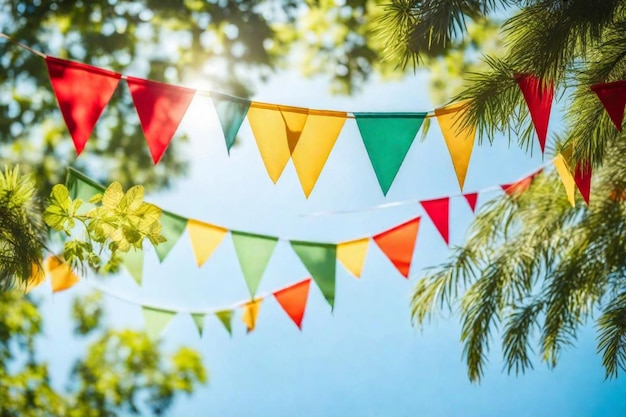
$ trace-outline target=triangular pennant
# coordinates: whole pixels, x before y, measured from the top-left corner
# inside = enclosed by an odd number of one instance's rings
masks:
[[[73,140],[77,154],[82,152],[90,136],[97,121],[111,98],[119,83],[121,74],[81,63],[68,61],[47,56],[46,63],[51,83],[64,119]]]
[[[246,325],[247,329],[247,333],[251,332],[255,329],[258,315],[261,305],[262,299],[255,299],[257,300],[252,300],[244,305],[244,311],[242,316],[242,320]]]
[[[152,158],[155,164],[159,162],[168,146],[188,108],[197,90],[127,76],[126,80],[130,90]]]
[[[471,208],[472,212],[475,212],[476,206],[477,205],[478,193],[474,192],[474,193],[463,194],[463,196],[466,200]]]
[[[302,321],[305,312],[310,285],[311,280],[308,279],[283,289],[275,292],[274,295],[276,299],[283,309],[296,325],[301,330]]]
[[[554,93],[554,87],[552,82],[547,83],[531,74],[521,74],[516,76],[516,80],[521,90],[528,107],[535,129],[537,133],[542,153],[544,153],[550,114]]]
[[[19,282],[16,287],[24,291],[24,293],[28,293],[37,287],[45,281],[46,275],[44,268],[40,265],[36,263],[32,263],[31,270],[31,274],[27,282]]]
[[[361,276],[363,265],[368,251],[369,243],[369,237],[356,240],[340,243],[337,246],[337,258],[344,267],[357,278]]]
[[[304,108],[285,106],[280,105],[279,108],[285,124],[288,146],[292,155],[299,141],[303,129],[308,118],[309,110]]]
[[[80,198],[84,201],[88,201],[92,197],[97,194],[101,194],[105,192],[106,187],[102,186],[75,169],[69,168],[67,173],[66,184],[72,199]]]
[[[502,189],[508,196],[518,195],[526,191],[531,185],[534,179],[542,170],[539,170],[526,177],[513,183],[500,185]]]
[[[231,231],[233,241],[238,259],[251,296],[254,297],[266,268],[273,253],[278,240],[276,237],[252,234],[238,231]]]
[[[232,321],[233,311],[231,310],[223,310],[215,313],[216,316],[220,321],[231,336],[232,336]]]
[[[188,220],[176,214],[163,210],[161,218],[162,234],[168,241],[159,244],[154,248],[161,263],[164,260],[168,254],[178,241],[185,230]]]
[[[411,220],[379,234],[373,236],[373,239],[382,251],[405,278],[409,277],[410,268],[420,223],[420,217]]]
[[[224,228],[206,223],[197,220],[189,219],[186,226],[188,231],[195,258],[199,267],[209,258],[222,241],[228,230]]]
[[[298,141],[298,143],[292,155],[292,159],[305,196],[308,198],[333,148],[337,138],[341,131],[345,122],[347,115],[345,112],[337,112],[314,110],[310,110],[306,123]]]
[[[449,197],[445,197],[438,199],[421,201],[422,206],[441,235],[446,243],[449,244]]]
[[[168,311],[145,306],[142,306],[142,310],[144,318],[145,330],[150,339],[157,339],[165,329],[175,315],[175,312]]]
[[[206,314],[199,313],[192,313],[191,316],[200,336],[201,338],[203,334],[204,319],[205,315]]]
[[[596,93],[617,129],[621,132],[624,115],[624,111],[626,106],[626,81],[622,80],[608,83],[602,83],[593,85],[589,88]]]
[[[122,259],[122,263],[131,276],[137,283],[137,284],[141,285],[142,281],[143,268],[144,260],[144,251],[131,248],[128,252],[119,254]]]
[[[79,278],[73,271],[70,265],[59,258],[51,255],[47,260],[45,268],[50,276],[52,289],[53,292],[59,292],[70,288],[79,282]]]
[[[563,155],[559,153],[554,159],[553,162],[563,184],[569,201],[573,208],[575,206],[575,196],[576,184],[572,173]]]
[[[272,181],[276,183],[281,175],[290,158],[290,152],[285,121],[279,108],[277,105],[254,102],[252,102],[248,111],[247,117],[261,156],[267,171]]]
[[[466,117],[468,102],[464,101],[449,106],[437,109],[434,111],[443,136],[451,157],[459,185],[461,190],[463,189],[476,135],[476,125],[464,126],[464,118]]]
[[[325,298],[332,308],[334,308],[337,249],[337,244],[296,241],[290,241],[292,247],[308,271],[312,276]]]
[[[590,162],[588,160],[577,163],[575,168],[574,175],[574,179],[577,186],[587,205],[589,205],[592,171],[592,167]]]
[[[241,98],[217,93],[211,92],[211,98],[218,116],[224,136],[227,149],[229,153],[231,148],[235,141],[237,134],[250,106],[251,101]]]
[[[384,195],[386,195],[392,184],[424,120],[426,113],[353,113],[365,147],[379,183]]]

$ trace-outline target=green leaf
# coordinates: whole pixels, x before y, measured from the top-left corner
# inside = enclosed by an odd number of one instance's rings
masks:
[[[102,206],[109,209],[113,209],[117,208],[121,201],[124,196],[124,193],[121,184],[118,182],[113,182],[106,189],[102,198]]]

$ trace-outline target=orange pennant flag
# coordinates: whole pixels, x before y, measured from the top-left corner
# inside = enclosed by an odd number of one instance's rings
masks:
[[[408,279],[411,263],[416,241],[420,223],[420,217],[411,220],[379,234],[374,236],[373,239],[380,248],[404,277]]]
[[[274,293],[275,298],[284,310],[294,322],[300,330],[306,307],[311,280],[310,278],[300,282],[278,291]]]
[[[224,228],[196,220],[193,219],[189,219],[186,226],[188,231],[195,258],[199,267],[203,265],[222,241],[228,230]]]
[[[46,269],[51,279],[52,291],[55,292],[62,291],[70,288],[79,282],[79,278],[72,270],[69,264],[59,258],[54,256],[47,257]]]
[[[369,238],[365,238],[341,243],[337,245],[336,253],[337,258],[344,267],[357,278],[360,278],[365,259],[368,251],[369,243]]]
[[[531,185],[534,179],[538,174],[542,172],[542,168],[532,174],[520,180],[510,184],[501,185],[502,190],[509,195],[515,195],[520,194],[527,190]]]
[[[18,287],[19,289],[23,289],[25,293],[28,293],[45,281],[46,275],[44,270],[41,266],[34,262],[31,267],[31,275],[26,283],[19,282]]]
[[[463,127],[463,119],[466,117],[468,101],[462,101],[443,108],[435,109],[435,114],[451,157],[461,191],[463,188],[473,148],[476,132],[476,126],[469,126]]]
[[[344,125],[347,115],[345,112],[326,111],[316,110],[309,110],[309,114],[304,129],[294,150],[292,155],[292,159],[303,190],[307,198],[308,198],[325,164]]]
[[[242,321],[246,324],[247,328],[247,333],[251,332],[256,328],[256,323],[262,300],[263,299],[258,299],[252,300],[244,305],[244,310],[242,318]]]
[[[553,160],[553,163],[556,169],[565,188],[569,202],[573,208],[575,205],[575,195],[576,185],[573,174],[568,165],[563,155],[559,153]]]
[[[308,109],[303,108],[286,106],[280,105],[279,108],[285,124],[287,141],[290,152],[292,154],[296,147],[308,117]]]

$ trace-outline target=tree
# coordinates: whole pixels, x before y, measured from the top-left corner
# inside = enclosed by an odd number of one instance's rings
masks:
[[[623,160],[624,134],[613,125],[602,105],[590,88],[594,84],[626,79],[626,3],[622,0],[593,1],[587,0],[538,0],[519,2],[487,0],[437,1],[396,0],[386,16],[390,26],[381,29],[396,34],[389,50],[406,64],[432,48],[443,48],[459,39],[466,31],[466,20],[479,19],[506,7],[511,15],[504,23],[501,34],[505,47],[499,54],[484,57],[484,71],[468,75],[465,87],[453,100],[468,100],[468,115],[463,124],[476,124],[482,138],[493,139],[498,132],[516,135],[520,147],[531,149],[534,133],[525,102],[516,80],[516,76],[530,74],[547,90],[552,84],[566,103],[564,130],[554,137],[554,150],[566,156],[569,167],[580,173],[593,169],[593,194],[589,205],[569,206],[556,172],[550,171],[537,176],[527,191],[499,197],[486,204],[477,215],[465,245],[453,248],[448,262],[434,269],[418,282],[412,297],[413,318],[420,327],[440,308],[460,311],[462,323],[461,337],[470,380],[477,381],[482,377],[493,332],[500,337],[507,371],[518,373],[532,367],[531,347],[537,343],[543,362],[555,367],[563,347],[574,343],[580,327],[595,319],[599,351],[608,377],[616,377],[626,366],[626,255],[624,249],[624,181],[626,170]]]

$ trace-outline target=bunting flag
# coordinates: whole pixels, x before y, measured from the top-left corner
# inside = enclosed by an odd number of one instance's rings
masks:
[[[215,313],[216,316],[230,335],[232,336],[232,321],[233,311],[231,310],[223,310]]]
[[[624,115],[624,111],[626,106],[626,80],[607,83],[601,83],[593,85],[590,88],[598,97],[617,129],[621,132]]]
[[[476,132],[476,125],[466,126],[463,125],[466,115],[468,107],[468,102],[464,101],[441,108],[435,109],[435,114],[451,157],[452,161],[459,184],[461,190],[463,190],[465,180],[473,148]]]
[[[227,229],[189,218],[186,224],[195,258],[199,267],[201,267],[208,259],[223,240],[228,231]]]
[[[347,115],[345,112],[341,112],[314,110],[309,110],[309,114],[304,128],[292,155],[292,159],[305,196],[308,198],[333,148],[337,138],[341,131],[345,122]]]
[[[230,154],[230,150],[234,143],[238,132],[245,118],[251,103],[250,101],[242,98],[211,92],[211,98],[220,122],[221,127],[223,132],[228,153]]]
[[[292,247],[320,289],[326,300],[330,305],[334,310],[337,248],[336,244],[299,241],[289,241]]]
[[[309,111],[308,109],[280,105],[278,106],[286,128],[286,134],[288,146],[291,155],[292,155],[298,143],[308,117]]]
[[[280,177],[291,156],[287,134],[287,130],[284,118],[278,106],[276,105],[252,102],[248,111],[247,117],[261,156],[267,171],[272,181],[276,183]]]
[[[188,220],[185,218],[173,213],[163,210],[161,218],[162,234],[168,241],[156,245],[155,250],[159,260],[161,263],[166,257],[178,241],[185,230]]]
[[[382,191],[385,196],[392,184],[424,120],[426,113],[354,113],[355,118],[366,150]]]
[[[126,80],[131,93],[154,164],[159,162],[175,133],[195,94],[196,90],[128,76]]]
[[[162,333],[175,315],[175,312],[168,311],[145,306],[142,306],[142,310],[144,318],[145,328],[147,334],[150,339],[157,339]]]
[[[106,188],[86,176],[73,168],[69,168],[67,172],[66,185],[72,199],[80,198],[84,201],[88,201],[93,196],[104,193]]]
[[[552,82],[545,82],[531,74],[521,74],[516,76],[516,80],[521,90],[529,110],[533,124],[537,133],[542,153],[544,153],[550,114],[554,93],[554,87]]]
[[[337,258],[342,265],[352,274],[356,277],[360,278],[367,253],[369,245],[369,238],[363,238],[337,244]]]
[[[421,204],[435,226],[447,244],[449,244],[449,197],[431,200],[421,201]]]
[[[52,87],[65,122],[72,138],[77,154],[81,154],[90,136],[97,121],[111,98],[119,83],[121,74],[81,63],[69,61],[47,56],[45,59]]]
[[[478,198],[478,193],[474,192],[475,193],[471,193],[463,194],[463,196],[466,200],[471,208],[472,212],[475,212]]]
[[[379,234],[373,236],[373,239],[381,250],[384,253],[403,276],[408,279],[410,270],[411,263],[415,246],[420,223],[420,217],[411,220]]]
[[[276,237],[260,235],[237,231],[231,231],[232,238],[238,259],[251,296],[254,297],[260,283],[265,270],[273,253],[278,240]]]
[[[556,169],[565,188],[567,195],[569,201],[572,207],[575,207],[575,195],[576,183],[573,175],[563,155],[559,153],[553,160],[553,163]]]
[[[45,281],[46,276],[43,266],[36,263],[32,263],[31,270],[31,275],[26,283],[18,282],[18,288],[23,290],[26,294],[30,292],[41,284]]]
[[[137,284],[141,285],[142,281],[144,258],[144,251],[131,248],[129,252],[123,253],[119,253],[122,259],[122,263],[131,276],[137,283]]]
[[[252,332],[255,328],[258,315],[262,301],[262,299],[255,299],[257,300],[252,300],[244,305],[244,311],[242,317],[242,321],[246,324],[247,328],[247,333]]]
[[[194,323],[198,331],[200,337],[202,337],[203,333],[204,322],[205,314],[197,313],[192,313],[191,316]]]
[[[59,292],[70,288],[79,282],[79,278],[72,270],[71,266],[56,256],[51,256],[47,258],[47,262],[45,268],[50,276],[52,289],[53,292]]]
[[[283,309],[300,330],[306,307],[311,280],[308,279],[291,286],[275,292],[274,296]]]
[[[518,195],[526,191],[531,185],[534,179],[538,174],[542,172],[542,170],[539,170],[526,177],[513,183],[501,185],[502,190],[509,196]]]
[[[588,160],[577,163],[574,174],[574,180],[581,194],[587,205],[589,205],[592,170],[591,164]]]

